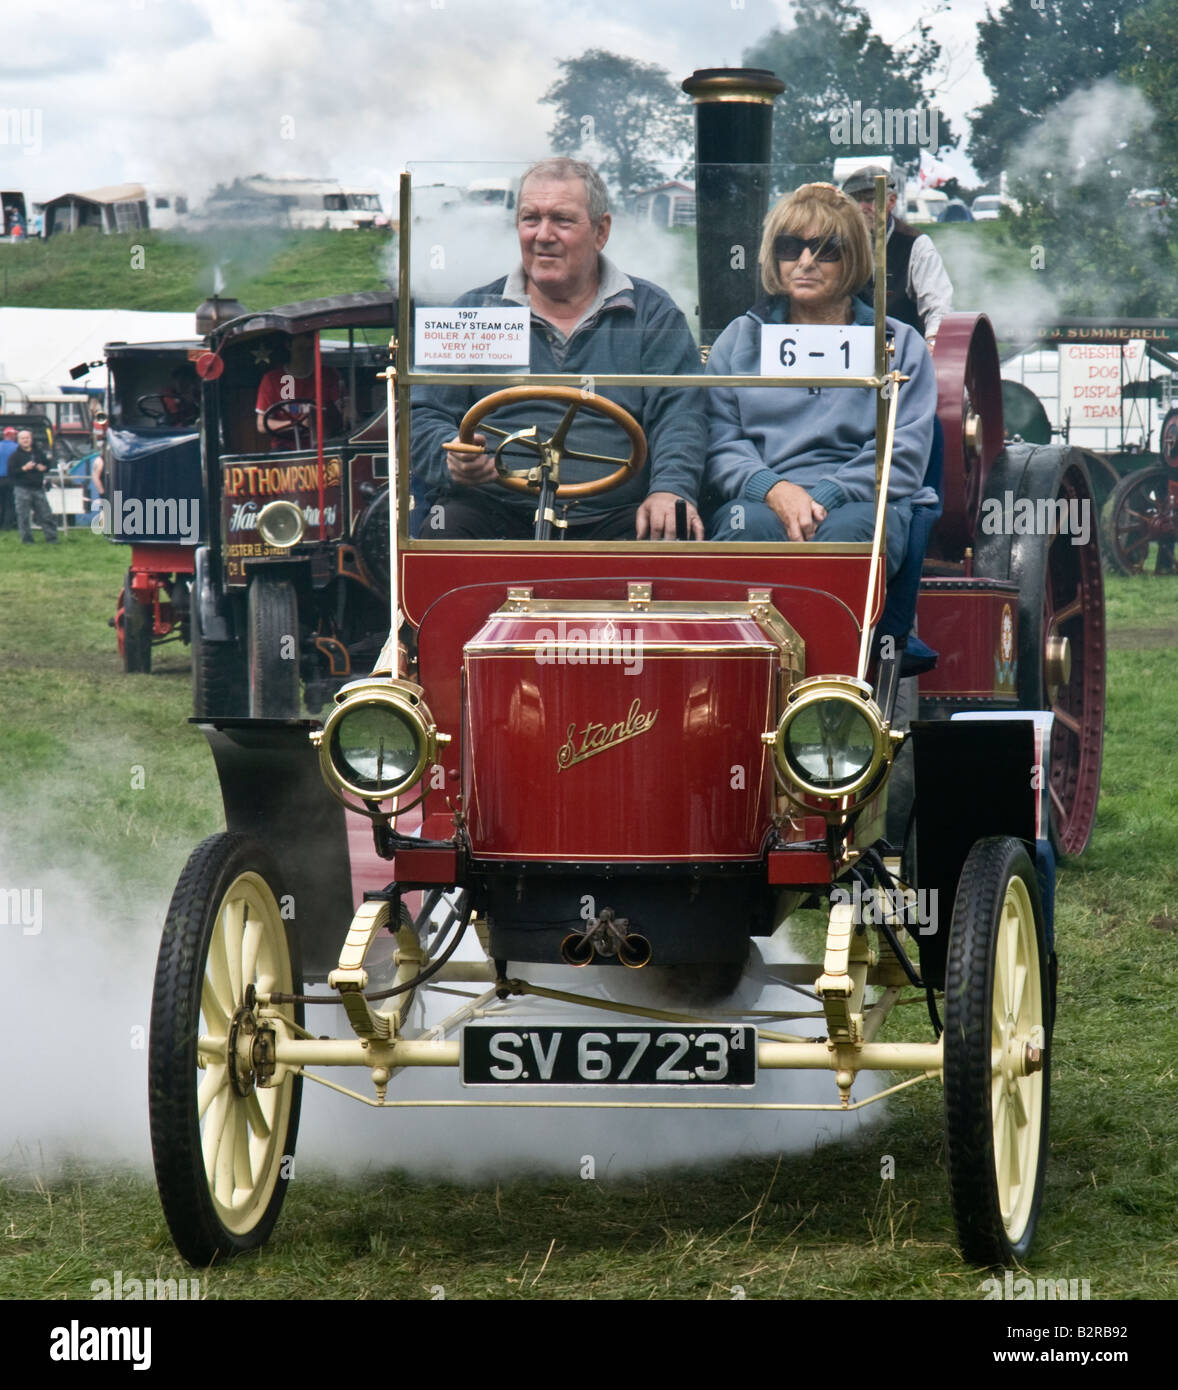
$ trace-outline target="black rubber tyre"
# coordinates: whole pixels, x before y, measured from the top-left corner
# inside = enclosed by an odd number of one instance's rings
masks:
[[[202,634],[199,611],[194,603],[190,625],[193,713],[196,718],[213,718],[229,716],[244,716],[249,712],[245,662],[239,644],[231,642],[207,642]]]
[[[966,859],[956,896],[949,939],[944,998],[944,1086],[947,1157],[953,1213],[963,1257],[981,1266],[1008,1264],[1025,1258],[1032,1244],[1042,1200],[1048,1138],[1050,1075],[1049,976],[1042,911],[1034,867],[1022,843],[1008,836],[977,840]],[[1040,1049],[1041,1069],[1020,1076],[1027,1046]]]
[[[247,604],[249,695],[249,715],[254,718],[296,718],[300,712],[299,623],[297,596],[292,582],[256,572],[250,581]]]
[[[126,673],[150,673],[153,623],[152,608],[138,602],[132,591],[132,574],[129,569],[126,577],[123,595],[123,647],[124,669]]]
[[[302,1006],[283,1006],[278,1020],[245,1007],[246,986],[293,993],[301,984],[294,941],[280,915],[281,884],[271,859],[255,841],[233,833],[219,833],[204,841],[191,855],[173,894],[160,946],[153,993],[149,1053],[149,1109],[153,1156],[161,1203],[176,1246],[185,1259],[198,1266],[260,1247],[274,1228],[291,1174],[301,1099],[302,1077],[279,1070],[270,1085],[256,1086],[256,1077],[239,1061],[232,1077],[225,1057],[230,1036],[249,1039],[251,1025],[272,1026],[279,1036],[293,1037],[293,1024],[302,1024]],[[210,1049],[198,1071],[198,1038],[220,1041],[220,1052]]]

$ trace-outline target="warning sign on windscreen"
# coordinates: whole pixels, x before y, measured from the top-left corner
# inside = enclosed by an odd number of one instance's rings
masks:
[[[419,309],[416,318],[415,365],[419,371],[441,366],[498,369],[528,368],[530,349],[530,311],[527,307],[511,308],[476,307]]]

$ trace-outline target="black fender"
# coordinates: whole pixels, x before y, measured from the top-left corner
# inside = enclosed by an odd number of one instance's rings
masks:
[[[1039,867],[1050,941],[1050,905],[1053,899],[1053,859],[1044,862],[1037,833],[1042,828],[1042,846],[1051,856],[1042,820],[1046,772],[1036,755],[1035,724],[1030,718],[983,719],[914,721],[911,734],[915,789],[915,842],[911,879],[926,907],[927,921],[916,929],[922,978],[936,989],[944,985],[949,932],[961,871],[974,842],[988,836],[1012,836],[1023,841]]]
[[[228,719],[196,720],[207,738],[216,763],[228,830],[250,835],[262,842],[281,868],[291,901],[278,904],[297,936],[305,980],[321,982],[338,963],[338,955],[354,912],[344,808],[323,783],[317,751],[308,738],[318,721],[302,719]]]
[[[199,546],[195,553],[191,608],[193,621],[198,622],[201,635],[206,642],[231,642],[236,638],[232,603],[228,595],[214,579],[214,567],[210,546]]]

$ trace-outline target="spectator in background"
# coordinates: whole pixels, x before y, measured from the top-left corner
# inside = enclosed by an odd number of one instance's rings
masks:
[[[20,430],[17,436],[18,448],[8,458],[9,475],[14,485],[15,510],[22,543],[33,544],[32,523],[34,519],[45,533],[47,543],[57,543],[57,525],[44,491],[44,481],[50,467],[29,430]]]
[[[17,449],[16,430],[12,425],[3,430],[3,438],[0,442],[0,530],[15,529],[16,524],[13,497],[13,484],[8,472],[8,459]]]
[[[941,258],[930,237],[893,215],[898,199],[896,176],[879,165],[869,164],[853,172],[842,184],[842,191],[858,204],[871,238],[874,234],[875,176],[886,174],[886,295],[885,314],[916,328],[932,347],[941,320],[952,308],[953,287]],[[868,305],[874,304],[874,281],[873,277],[858,293],[858,298]]]

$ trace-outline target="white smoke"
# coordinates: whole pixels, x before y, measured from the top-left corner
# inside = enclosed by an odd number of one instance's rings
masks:
[[[150,1172],[147,1048],[155,960],[167,905],[159,891],[130,891],[97,856],[73,851],[69,872],[44,860],[20,859],[0,841],[0,887],[36,890],[41,915],[35,933],[15,920],[0,928],[0,1043],[7,1059],[0,1071],[0,1170],[29,1170],[49,1178],[72,1160],[92,1171],[110,1164]],[[530,1110],[374,1109],[307,1082],[296,1158],[313,1167],[342,1173],[394,1167],[425,1177],[486,1181],[532,1172],[575,1177],[588,1154],[599,1178],[661,1167],[716,1162],[740,1155],[803,1151],[883,1118],[883,1104],[856,1112]],[[676,1006],[639,973],[593,968],[575,973],[522,966],[517,973],[559,988],[599,992],[665,1008]],[[831,1072],[761,1072],[754,1101],[838,1103]],[[423,1069],[393,1077],[388,1098],[460,1099],[467,1095],[452,1071]],[[749,981],[734,1001],[750,1008],[811,1009],[817,1006],[783,987]],[[337,1008],[308,1007],[309,1027],[351,1037]],[[328,1068],[320,1073],[367,1096],[374,1094],[366,1071]],[[569,1018],[568,1009],[530,1000],[523,1016],[546,1023]],[[759,947],[766,960],[789,959],[788,943],[781,933]],[[856,1101],[878,1089],[875,1076],[864,1073],[855,1084]],[[429,1022],[462,1001],[435,994]],[[823,1031],[819,1022],[781,1024],[784,1030],[811,1034]],[[616,1022],[621,1017],[584,1012],[576,1022]],[[632,1099],[676,1099],[665,1092],[637,1092]],[[474,959],[478,948],[469,940],[461,954]],[[585,1095],[561,1089],[552,1098],[567,1099]],[[715,1100],[733,1096],[693,1093],[695,1099]]]
[[[1037,187],[1040,194],[1061,186],[1074,187],[1087,183],[1095,174],[1112,178],[1133,176],[1156,117],[1143,92],[1110,76],[1075,91],[1054,107],[1014,150],[1010,162],[1010,174],[1014,179]]]

